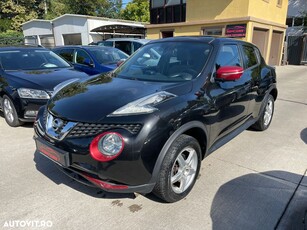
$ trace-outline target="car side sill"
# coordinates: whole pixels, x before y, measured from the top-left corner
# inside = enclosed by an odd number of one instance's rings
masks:
[[[236,129],[224,137],[215,142],[208,150],[206,156],[207,156],[225,144],[231,140],[242,132],[247,129],[257,121],[257,120],[251,117],[251,118],[246,121],[246,122]]]

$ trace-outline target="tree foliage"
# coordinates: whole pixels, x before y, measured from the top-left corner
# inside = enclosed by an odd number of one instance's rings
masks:
[[[32,19],[46,19],[50,20],[67,13],[72,14],[77,14],[113,18],[120,18],[138,21],[149,21],[149,0],[134,0],[128,4],[124,10],[122,8],[122,0],[0,0],[0,33],[8,30],[21,31],[21,24]]]
[[[43,15],[43,10],[40,6],[43,0],[2,0],[0,3],[0,18],[3,19],[7,19],[11,20],[10,27],[10,29],[17,31],[21,31],[21,27],[20,25],[25,22],[34,18],[37,18]]]
[[[147,0],[133,0],[133,1],[127,4],[126,8],[122,10],[121,16],[123,19],[136,21],[145,22],[149,22],[149,17],[150,19],[149,12],[149,1]]]

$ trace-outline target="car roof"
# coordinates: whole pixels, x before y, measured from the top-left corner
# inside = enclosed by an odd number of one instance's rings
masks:
[[[218,45],[219,44],[224,43],[228,43],[247,44],[256,47],[256,46],[251,43],[236,39],[224,37],[203,36],[202,36],[177,36],[179,37],[162,38],[164,39],[152,40],[151,39],[150,44],[154,43],[163,42],[177,41],[178,42],[201,42]]]
[[[89,49],[117,49],[113,47],[102,46],[92,45],[65,45],[63,46],[57,46],[53,48],[54,50],[57,49],[70,48],[74,48]]]
[[[29,50],[40,49],[45,50],[47,49],[41,46],[35,45],[13,45],[15,46],[9,45],[3,45],[5,46],[0,46],[0,50],[6,51],[17,50]]]
[[[144,44],[150,42],[148,41],[152,41],[150,39],[146,39],[132,38],[111,38],[104,41],[131,41],[138,42]]]

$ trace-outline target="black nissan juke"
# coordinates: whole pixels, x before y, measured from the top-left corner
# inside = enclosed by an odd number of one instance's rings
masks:
[[[205,37],[175,37],[149,42],[113,72],[62,85],[44,107],[39,110],[35,126],[35,139],[38,152],[55,162],[63,172],[80,182],[113,192],[135,192],[144,194],[152,192],[167,202],[175,202],[185,197],[191,190],[198,176],[202,159],[249,127],[259,130],[267,130],[272,120],[275,101],[277,97],[276,76],[274,68],[266,65],[257,47],[249,43],[232,39]]]

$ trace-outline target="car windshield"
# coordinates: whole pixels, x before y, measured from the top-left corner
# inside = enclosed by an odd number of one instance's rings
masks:
[[[90,50],[91,54],[95,57],[98,62],[102,64],[114,64],[119,62],[119,61],[127,59],[129,56],[123,52],[117,49],[113,48],[105,48],[107,49],[101,48],[95,48],[97,49],[92,49]]]
[[[144,46],[137,52],[126,62],[120,67],[115,70],[114,76],[129,79],[151,81],[164,81],[168,82],[185,81],[191,80],[197,77],[203,69],[210,54],[211,46],[205,43],[191,42],[159,42],[150,44]]]
[[[8,71],[25,70],[36,70],[40,69],[61,68],[66,68],[71,66],[68,63],[50,50],[38,49],[21,49],[19,50],[6,50],[0,51],[0,63],[3,69]]]

